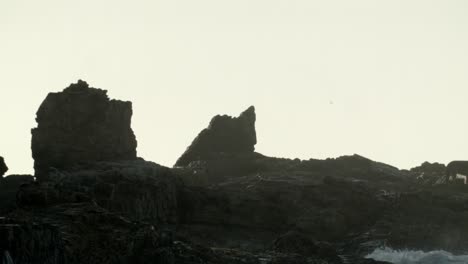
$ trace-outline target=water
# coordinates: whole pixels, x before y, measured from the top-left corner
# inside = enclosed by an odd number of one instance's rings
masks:
[[[14,264],[14,263],[8,251],[4,251],[3,254],[2,260],[2,264]]]
[[[449,252],[441,250],[427,252],[421,251],[398,250],[394,250],[390,248],[384,248],[380,249],[377,249],[366,257],[372,259],[380,261],[385,261],[396,264],[468,264],[468,255],[454,255]]]

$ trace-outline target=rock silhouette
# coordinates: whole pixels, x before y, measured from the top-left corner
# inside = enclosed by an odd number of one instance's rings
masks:
[[[255,127],[256,117],[254,106],[249,108],[237,117],[215,115],[207,128],[201,132],[178,160],[175,168],[168,168],[136,157],[136,139],[130,126],[132,113],[131,103],[109,99],[104,90],[89,87],[87,83],[79,81],[61,92],[49,94],[37,112],[38,127],[32,130],[32,146],[37,182],[29,175],[11,175],[0,180],[0,253],[8,254],[15,263],[79,264],[86,263],[237,264],[278,264],[282,263],[363,264],[385,263],[363,258],[378,247],[387,246],[397,249],[447,250],[462,253],[468,246],[468,198],[466,186],[442,181],[446,170],[452,174],[468,172],[466,162],[455,162],[448,165],[427,162],[410,170],[404,170],[355,154],[336,158],[303,160],[271,157],[255,152],[257,140]],[[7,170],[0,161],[0,174]]]
[[[35,176],[40,180],[46,180],[49,168],[65,169],[79,163],[102,161],[130,160],[136,159],[136,151],[137,141],[131,128],[132,106],[131,102],[127,102],[108,99],[107,91],[90,87],[86,82],[80,80],[76,83],[72,84],[61,92],[55,93],[49,93],[37,112],[37,128],[32,129],[32,155],[34,159]]]
[[[0,156],[0,177],[3,177],[4,175],[8,170],[8,168],[5,163],[4,158]]]
[[[201,131],[192,143],[177,161],[175,166],[187,166],[190,162],[200,160],[208,160],[213,158],[220,154],[233,154],[253,153],[257,142],[255,126],[256,117],[255,108],[251,106],[236,118],[225,115],[219,115],[214,117],[207,128]]]

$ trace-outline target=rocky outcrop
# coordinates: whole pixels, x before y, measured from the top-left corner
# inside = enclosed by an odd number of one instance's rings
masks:
[[[203,241],[226,248],[233,243],[251,248],[264,248],[277,236],[278,232],[286,233],[292,228],[296,228],[316,239],[322,241],[343,241],[349,233],[359,233],[365,231],[379,219],[387,205],[387,201],[379,198],[381,195],[378,189],[370,188],[361,182],[350,180],[335,179],[330,177],[310,179],[302,174],[275,172],[233,178],[220,184],[203,188],[198,187],[193,189],[186,196],[187,201],[182,204],[190,205],[183,210],[185,214],[181,221],[187,225],[189,236],[199,242]]]
[[[169,169],[158,165],[154,163],[141,160],[134,161],[108,162],[98,162],[86,165],[77,166],[66,171],[57,170],[49,173],[49,180],[45,183],[34,183],[23,186],[18,193],[18,205],[25,209],[40,208],[61,204],[84,202],[94,202],[110,211],[123,215],[132,220],[141,221],[150,221],[154,223],[176,223],[178,218],[178,193],[180,185]]]
[[[446,175],[446,166],[443,164],[435,162],[436,163],[424,162],[419,166],[409,169],[412,175],[418,183],[427,185],[431,185],[442,184],[446,183],[447,178]]]
[[[11,176],[0,179],[0,217],[0,238],[0,253],[17,263],[110,263],[212,264],[347,263],[381,263],[362,258],[379,247],[426,249],[443,249],[459,252],[467,248],[468,198],[465,185],[418,185],[414,175],[440,175],[445,168],[442,164],[424,164],[408,172],[355,154],[323,160],[312,159],[308,160],[275,158],[256,153],[255,111],[252,106],[236,118],[225,116],[214,116],[208,128],[202,131],[172,169],[136,158],[136,139],[130,127],[131,103],[109,100],[105,91],[89,87],[85,82],[80,81],[59,93],[49,94],[37,113],[38,128],[33,129],[32,145],[37,181],[33,181],[32,176]],[[465,171],[464,162],[448,165],[455,172]]]
[[[132,103],[115,100],[110,100],[107,95],[107,91],[90,87],[86,82],[80,80],[76,83],[72,84],[61,92],[55,93],[49,93],[37,112],[37,128],[32,129],[32,153],[36,177],[40,180],[47,180],[47,174],[51,168],[62,169],[68,169],[79,163],[103,161],[131,160],[136,159],[136,149],[137,143],[133,132],[130,126],[132,113]]]
[[[4,158],[0,156],[0,178],[4,176],[4,175],[8,170],[8,168],[5,163]]]
[[[255,112],[255,108],[252,106],[235,118],[225,115],[219,115],[214,117],[207,128],[200,132],[199,134],[181,157],[177,161],[175,166],[188,166],[190,162],[202,160],[211,160],[222,154],[238,154],[253,153],[257,142],[255,127],[256,116]]]

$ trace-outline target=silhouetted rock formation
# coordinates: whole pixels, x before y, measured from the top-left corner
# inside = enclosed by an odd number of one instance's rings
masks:
[[[4,158],[0,156],[0,177],[4,177],[3,176],[8,170],[8,168],[5,163]]]
[[[37,128],[32,129],[32,154],[35,161],[34,165],[36,177],[40,180],[45,180],[50,167],[61,169],[69,168],[78,163],[87,162],[125,160],[131,160],[136,159],[136,149],[137,143],[131,127],[132,106],[130,102],[126,102],[115,100],[108,100],[107,91],[89,87],[86,82],[79,80],[76,84],[72,84],[62,92],[54,93],[49,93],[37,112],[36,120],[38,124]]]
[[[0,255],[7,251],[16,263],[112,263],[213,264],[217,263],[240,264],[320,263],[327,264],[352,263],[356,264],[383,263],[362,258],[378,247],[389,246],[398,249],[443,249],[459,253],[468,247],[468,198],[466,185],[446,184],[419,184],[418,176],[431,182],[445,174],[445,165],[424,163],[408,172],[355,154],[323,160],[312,159],[308,160],[275,158],[256,153],[255,111],[252,106],[236,118],[225,116],[214,116],[208,128],[202,131],[176,163],[177,168],[170,169],[136,158],[136,139],[130,127],[131,103],[109,100],[105,91],[89,87],[81,80],[59,93],[49,94],[37,113],[38,128],[33,129],[32,149],[38,181],[27,175],[12,175],[0,179]],[[468,173],[468,162],[453,162],[447,168],[448,175]]]
[[[219,115],[214,117],[207,128],[200,132],[199,134],[185,152],[178,160],[174,166],[187,166],[191,161],[206,160],[210,160],[220,154],[232,153],[236,154],[253,153],[257,142],[255,127],[256,116],[255,109],[252,105],[237,118],[235,118],[225,115]]]

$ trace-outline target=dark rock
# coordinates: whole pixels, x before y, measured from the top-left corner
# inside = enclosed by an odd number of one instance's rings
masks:
[[[206,186],[223,182],[233,177],[244,176],[258,172],[258,166],[257,159],[262,154],[254,153],[220,153],[207,160],[191,161],[187,167],[182,168],[184,172],[180,175],[181,177],[187,185]],[[181,168],[175,168],[180,170]]]
[[[273,243],[273,250],[284,253],[294,253],[303,255],[308,256],[312,256],[317,254],[319,248],[314,241],[305,235],[300,233],[297,231],[291,231],[277,238]]]
[[[322,160],[312,159],[308,160],[273,158],[256,153],[255,112],[253,106],[237,117],[215,116],[207,129],[203,130],[176,163],[177,168],[170,169],[136,158],[136,141],[130,127],[131,103],[108,100],[105,91],[88,87],[86,83],[80,81],[59,93],[49,94],[37,114],[38,128],[33,129],[32,149],[38,181],[32,181],[31,177],[11,176],[0,180],[0,200],[6,195],[8,220],[0,217],[0,250],[7,250],[16,263],[118,263],[207,264],[352,263],[383,263],[363,258],[377,247],[390,246],[396,249],[443,249],[458,253],[468,247],[468,239],[464,235],[468,229],[468,202],[467,187],[449,184],[433,184],[445,170],[444,165],[426,163],[409,171],[402,171],[394,167],[357,155]],[[465,162],[454,162],[447,167],[448,175],[468,172]],[[415,178],[423,174],[431,184],[416,184]],[[12,205],[15,196],[18,207]]]
[[[388,222],[387,229],[379,232],[389,234],[387,237],[388,244],[387,245],[395,249],[411,249],[429,251],[442,249],[457,254],[464,254],[465,250],[468,246],[468,239],[465,234],[468,229],[468,200],[467,187],[463,185],[459,186],[453,185],[438,185],[420,191],[404,193],[401,194],[395,207],[386,216],[384,220]]]
[[[23,208],[29,208],[46,207],[61,204],[87,202],[93,201],[102,207],[112,212],[120,213],[130,219],[139,221],[144,220],[160,223],[176,223],[178,219],[178,202],[179,182],[172,174],[169,169],[158,165],[154,163],[141,160],[134,161],[108,162],[99,162],[78,166],[66,171],[57,170],[49,173],[49,179],[46,183],[37,182],[23,186],[18,193],[18,204]]]
[[[237,246],[244,250],[265,248],[277,237],[278,233],[284,233],[295,228],[300,229],[315,239],[322,241],[336,242],[343,241],[349,233],[359,233],[367,231],[382,215],[387,205],[386,199],[378,199],[379,190],[370,188],[362,182],[355,182],[343,179],[326,180],[321,177],[291,171],[287,173],[281,172],[264,172],[254,175],[232,178],[222,183],[205,187],[190,187],[183,204],[185,204],[183,222],[186,226],[187,235],[199,243],[206,243],[211,246],[228,247]]]
[[[313,256],[328,260],[334,263],[341,263],[341,259],[338,257],[338,253],[331,244],[315,241],[306,235],[298,231],[290,231],[285,234],[277,238],[273,243],[273,250],[277,252],[297,254],[310,257]]]
[[[29,175],[10,175],[0,180],[0,216],[4,215],[12,211],[17,208],[16,198],[17,192],[22,185],[32,183],[34,180],[33,176]]]
[[[128,160],[136,159],[136,149],[137,143],[133,132],[130,126],[132,113],[132,103],[115,100],[108,100],[107,91],[89,87],[86,82],[79,80],[76,84],[72,84],[61,92],[55,93],[49,93],[37,112],[36,120],[38,124],[37,128],[32,129],[32,152],[36,177],[40,180],[47,180],[47,174],[51,168],[67,169],[78,163],[86,162],[105,161]]]
[[[4,175],[8,170],[8,168],[5,163],[4,158],[0,156],[0,178],[4,176]]]
[[[447,182],[451,180],[455,180],[455,178],[457,174],[461,174],[465,176],[468,176],[468,161],[452,161],[447,165],[446,170]]]
[[[418,183],[429,185],[441,184],[446,183],[446,165],[439,163],[435,163],[425,162],[418,166],[413,168],[409,170]]]
[[[234,118],[226,115],[219,115],[214,117],[207,128],[200,132],[199,134],[181,157],[177,161],[175,166],[188,166],[190,162],[201,160],[210,160],[217,157],[221,153],[253,153],[257,142],[256,136],[255,125],[256,118],[255,109],[252,105],[238,117]]]
[[[127,219],[91,203],[70,203],[47,207],[37,211],[17,211],[8,218],[0,218],[0,250],[9,254],[15,263],[79,264],[84,263],[96,264],[127,263],[143,264],[148,263],[173,264],[216,264],[220,263],[233,264],[273,264],[286,263],[335,264],[340,262],[327,261],[315,256],[303,256],[294,254],[270,252],[254,253],[233,249],[209,248],[183,240],[177,240],[167,231],[156,226],[145,223],[128,221]]]
[[[33,212],[27,211],[18,211],[0,225],[0,238],[2,249],[9,252],[15,263],[43,263],[58,264],[69,263],[146,263],[150,260],[155,263],[174,264],[174,257],[177,253],[171,248],[173,241],[168,242],[166,237],[161,237],[162,233],[153,226],[141,223],[133,223],[122,217],[90,203],[73,203],[49,207],[42,210]]]
[[[350,180],[362,180],[376,182],[390,182],[401,181],[405,175],[398,169],[392,166],[382,163],[374,161],[359,155],[355,154],[353,155],[343,156],[336,158],[329,158],[325,160],[312,159],[306,160],[265,157],[266,156],[259,157],[256,161],[259,171],[270,172],[284,171],[298,173],[296,172],[306,173],[309,179],[328,176],[336,178],[342,178]]]

